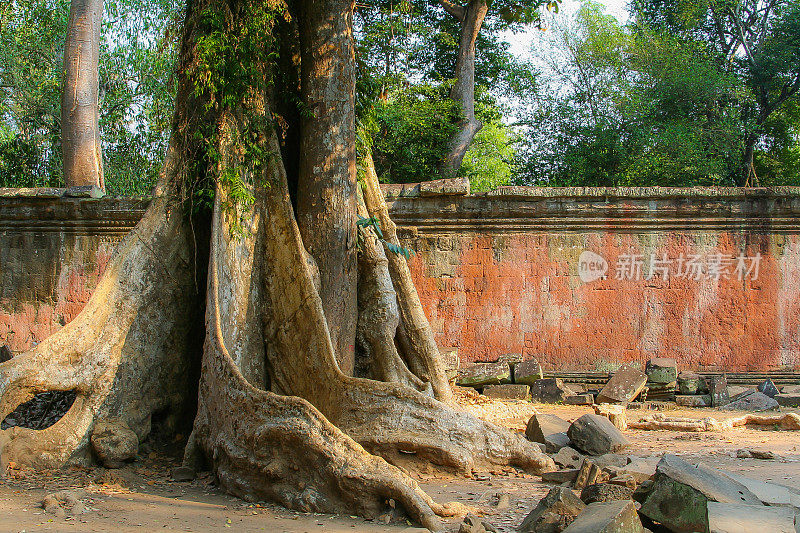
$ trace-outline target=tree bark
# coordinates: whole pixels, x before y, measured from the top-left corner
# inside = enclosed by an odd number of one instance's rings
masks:
[[[72,0],[64,50],[64,75],[61,105],[62,150],[64,178],[67,186],[82,185],[93,185],[105,188],[99,128],[99,78],[98,74],[100,35],[103,7],[103,0]]]
[[[450,92],[450,98],[459,104],[463,116],[458,125],[458,130],[449,141],[447,154],[441,164],[441,172],[444,177],[453,177],[458,173],[465,155],[482,125],[475,116],[475,67],[476,41],[488,10],[487,0],[470,0],[466,7],[457,10],[453,8],[458,6],[445,7],[449,13],[459,20],[460,24],[459,46],[457,59],[454,72],[455,76],[455,82]],[[441,4],[451,4],[445,0],[440,0]]]
[[[355,91],[354,47],[352,32],[353,1],[349,0],[301,0],[299,4],[301,55],[301,87],[305,117],[303,121],[300,157],[300,172],[297,197],[297,218],[304,245],[319,267],[322,299],[339,366],[348,376],[353,374],[355,352],[355,334],[357,319],[356,190],[355,125],[354,95]]]

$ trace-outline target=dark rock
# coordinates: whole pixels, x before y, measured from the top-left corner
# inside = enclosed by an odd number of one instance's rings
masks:
[[[491,398],[515,400],[526,400],[529,396],[529,388],[527,385],[515,384],[502,384],[498,385],[488,385],[484,387],[483,392],[484,395]]]
[[[542,483],[548,483],[560,484],[567,483],[572,483],[576,480],[579,470],[575,468],[570,469],[564,469],[556,471],[546,472],[541,475]]]
[[[622,501],[600,502],[589,504],[580,515],[565,529],[562,533],[643,533],[644,529],[637,512],[634,501]]]
[[[459,533],[495,533],[497,530],[489,523],[481,520],[477,517],[471,514],[467,514],[464,518],[459,528]]]
[[[640,513],[674,531],[687,532],[696,531],[707,532],[708,528],[706,508],[709,501],[714,502],[761,505],[760,500],[742,484],[716,470],[700,465],[695,466],[673,455],[665,455],[659,462],[651,482],[642,485],[632,496],[641,503]]]
[[[800,407],[800,394],[794,393],[782,393],[774,396],[774,398],[780,406],[789,407]]]
[[[570,489],[563,487],[554,487],[537,505],[526,517],[518,529],[521,533],[558,533],[562,531],[587,507]]]
[[[120,468],[127,462],[135,458],[138,451],[138,437],[128,426],[124,421],[117,419],[95,421],[90,440],[93,450],[102,464],[108,468]]]
[[[172,479],[177,482],[182,482],[191,481],[196,478],[196,472],[192,468],[184,466],[180,466],[172,469],[171,474]]]
[[[38,430],[46,429],[54,424],[64,416],[73,404],[76,398],[76,390],[66,391],[49,391],[36,394],[32,399],[17,406],[0,424],[0,429],[5,430],[15,426],[23,427]]]
[[[622,500],[631,500],[634,488],[622,485],[606,483],[595,483],[584,488],[581,492],[580,499],[587,504],[598,502],[602,502]]]
[[[618,468],[622,468],[628,465],[630,463],[628,456],[614,453],[609,453],[599,456],[593,457],[592,461],[602,469],[611,466]]]
[[[626,403],[631,401],[643,391],[647,381],[647,376],[639,370],[631,366],[624,365],[614,374],[600,392],[596,399],[596,403]]]
[[[544,403],[554,403],[563,402],[566,397],[574,395],[573,393],[564,383],[560,378],[547,378],[534,381],[530,388],[531,390],[531,396],[534,401],[538,401]]]
[[[536,381],[543,378],[540,364],[535,360],[527,360],[514,364],[514,382],[524,384],[531,385]]]
[[[735,400],[720,407],[721,410],[765,411],[777,409],[779,405],[776,400],[758,391],[752,391],[740,396]]]
[[[528,439],[532,441],[547,444],[547,437],[554,434],[563,433],[566,438],[566,431],[569,429],[570,423],[555,415],[538,413],[531,416],[527,424],[525,434]],[[554,453],[559,450],[555,450],[547,453]]]
[[[645,372],[648,383],[669,384],[676,382],[678,375],[676,360],[671,358],[653,358],[646,362]]]
[[[726,375],[715,375],[708,378],[709,391],[712,399],[712,406],[719,407],[728,404],[730,400],[728,392]]]
[[[618,452],[628,446],[629,442],[623,434],[605,417],[593,414],[586,414],[577,419],[570,427],[567,433],[574,447],[581,451],[590,455],[601,455]]]
[[[579,468],[583,462],[584,458],[583,454],[570,447],[563,447],[556,453],[552,457],[556,464],[565,468]]]
[[[581,394],[577,394],[565,397],[564,403],[570,405],[594,405],[594,395],[589,393],[583,393]],[[572,385],[569,387],[572,388]]]
[[[712,401],[710,395],[678,395],[675,399],[678,406],[689,407],[711,407]]]
[[[6,362],[7,361],[13,358],[13,354],[9,348],[5,345],[1,345],[3,346],[0,346],[0,363]]]
[[[509,381],[511,376],[509,364],[505,363],[479,363],[462,369],[458,371],[457,385],[473,387],[483,387],[487,385],[497,385],[504,381]]]
[[[702,394],[708,392],[708,385],[704,377],[692,372],[681,372],[678,377],[677,382],[679,394],[684,395],[689,395]]]
[[[739,533],[761,532],[780,533],[795,533],[795,509],[787,507],[771,507],[760,505],[750,505],[731,503],[723,503],[708,501],[707,509],[709,528],[709,533]]]
[[[768,378],[757,387],[758,391],[762,393],[771,398],[773,398],[780,392],[771,379]]]

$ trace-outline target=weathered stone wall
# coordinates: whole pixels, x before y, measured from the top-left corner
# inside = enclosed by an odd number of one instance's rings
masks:
[[[676,357],[683,368],[738,371],[798,369],[800,359],[800,189],[550,189],[506,187],[490,193],[465,195],[465,188],[453,183],[387,187],[387,199],[406,245],[416,251],[411,263],[418,289],[441,346],[458,347],[462,362],[491,361],[508,352],[539,359],[546,370],[606,370],[621,362],[643,361],[652,356]],[[64,191],[0,191],[0,343],[19,351],[46,337],[77,314],[87,300],[116,243],[139,219],[147,201],[64,197]],[[587,269],[580,276],[580,258]]]

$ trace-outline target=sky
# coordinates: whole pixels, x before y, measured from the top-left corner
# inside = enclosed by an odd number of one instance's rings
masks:
[[[511,53],[519,57],[523,57],[529,55],[532,40],[540,30],[532,28],[525,32],[515,34],[510,32],[506,35],[506,39],[511,45]],[[627,7],[629,0],[595,0],[606,7],[606,13],[613,15],[621,22],[625,22],[629,19]],[[580,0],[563,0],[559,9],[559,13],[552,16],[572,16],[580,6]]]

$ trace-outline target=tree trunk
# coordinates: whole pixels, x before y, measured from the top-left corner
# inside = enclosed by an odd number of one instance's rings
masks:
[[[488,10],[487,0],[471,0],[463,10],[450,12],[460,21],[459,49],[454,72],[455,76],[455,82],[450,92],[450,98],[459,104],[463,116],[458,126],[458,130],[449,141],[447,154],[441,165],[441,172],[444,177],[454,177],[458,172],[464,157],[478,131],[482,128],[482,124],[477,119],[475,115],[475,65],[476,43],[477,38]]]
[[[355,128],[354,94],[355,90],[354,49],[352,31],[353,2],[349,0],[301,0],[300,4],[301,87],[305,117],[303,121],[297,201],[297,218],[305,246],[319,267],[323,306],[340,367],[346,374],[353,375],[357,313],[356,201]]]
[[[64,178],[67,186],[82,185],[95,185],[104,189],[102,157],[99,129],[99,105],[98,101],[99,83],[98,75],[100,35],[103,7],[103,0],[72,0],[64,50],[64,75],[61,106],[62,147]]]

